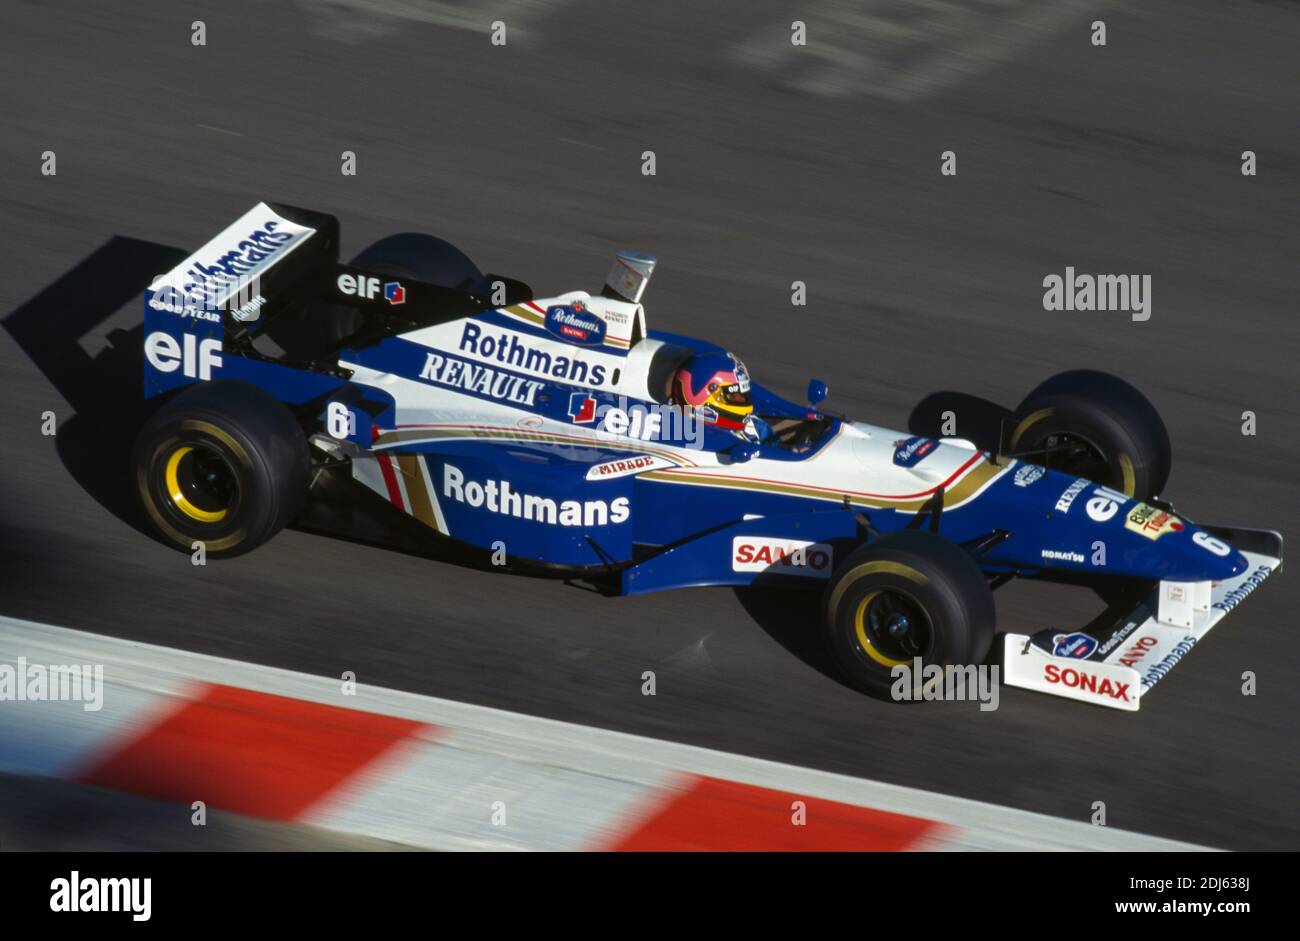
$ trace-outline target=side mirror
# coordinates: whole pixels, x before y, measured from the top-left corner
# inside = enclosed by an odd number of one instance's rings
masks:
[[[657,263],[655,256],[633,251],[618,251],[602,292],[602,296],[632,303],[639,303]]]
[[[759,444],[752,442],[739,442],[725,452],[733,463],[743,463],[747,462],[756,454],[759,449]]]
[[[814,408],[828,396],[828,386],[824,381],[817,379],[812,379],[809,383],[807,392],[807,396],[810,406]]]

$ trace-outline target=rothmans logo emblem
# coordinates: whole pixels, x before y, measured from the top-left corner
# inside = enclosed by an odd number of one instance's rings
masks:
[[[575,301],[567,305],[557,305],[547,308],[544,324],[546,330],[561,340],[578,345],[591,346],[600,345],[604,341],[606,329],[605,322],[588,310],[584,302]]]

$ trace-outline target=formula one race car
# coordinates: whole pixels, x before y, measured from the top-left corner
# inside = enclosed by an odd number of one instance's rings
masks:
[[[1171,446],[1157,411],[1132,386],[1102,372],[1072,371],[1044,381],[982,441],[892,431],[819,411],[827,387],[814,379],[805,405],[785,400],[751,380],[740,359],[706,341],[648,330],[641,298],[655,264],[650,256],[620,252],[604,290],[539,298],[521,281],[481,272],[459,249],[430,235],[403,234],[380,240],[345,265],[338,262],[339,225],[330,215],[262,202],[145,291],[145,395],[165,397],[140,433],[133,459],[140,497],[162,540],[190,552],[200,542],[213,557],[248,552],[292,522],[507,571],[564,577],[612,595],[694,586],[771,586],[820,591],[824,637],[849,684],[888,698],[902,667],[959,667],[996,660],[993,590],[1016,576],[1089,585],[1109,602],[1106,612],[1082,628],[1004,637],[1004,677],[1013,684],[1129,711],[1211,627],[1281,565],[1281,537],[1275,532],[1194,525],[1158,496],[1170,472]]]

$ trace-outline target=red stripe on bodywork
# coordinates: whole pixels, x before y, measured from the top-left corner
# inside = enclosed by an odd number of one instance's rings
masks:
[[[697,478],[706,478],[717,481],[721,484],[735,480],[787,486],[794,486],[823,491],[829,494],[847,494],[853,496],[894,500],[917,499],[933,494],[940,488],[947,489],[974,465],[983,459],[983,455],[979,453],[960,466],[944,481],[934,487],[920,492],[908,494],[883,494],[842,489],[832,489],[825,486],[732,474],[723,474],[674,468],[664,469],[663,474],[677,476],[681,474]]]
[[[941,828],[931,821],[878,810],[701,776],[634,828],[605,849],[621,851],[899,851],[913,847],[923,838]],[[803,802],[803,825],[796,825],[796,801]]]
[[[417,731],[431,729],[422,723],[223,686],[205,686],[200,693],[150,729],[97,762],[77,779],[85,783],[151,798],[189,803],[202,800],[210,807],[263,818],[289,820],[296,818]]]
[[[400,509],[405,509],[391,455],[382,453],[377,456],[390,501]]]

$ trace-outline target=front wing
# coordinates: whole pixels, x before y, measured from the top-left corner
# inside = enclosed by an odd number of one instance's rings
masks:
[[[1206,634],[1281,565],[1281,536],[1273,532],[1236,530],[1234,536],[1249,534],[1252,551],[1242,550],[1250,565],[1241,575],[1218,583],[1157,583],[1137,606],[1101,631],[1064,631],[1048,628],[1031,635],[1006,634],[1002,674],[1007,684],[1118,709],[1137,711],[1141,701]]]

